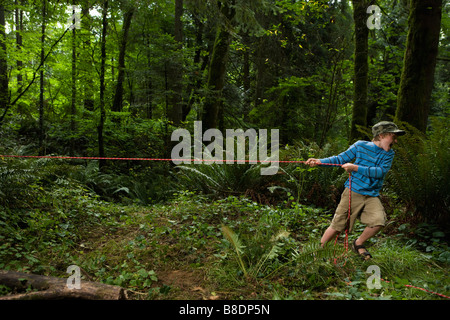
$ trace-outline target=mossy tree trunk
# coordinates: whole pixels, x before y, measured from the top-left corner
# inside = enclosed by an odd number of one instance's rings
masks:
[[[224,85],[226,70],[226,65],[228,58],[228,53],[231,36],[227,30],[219,29],[217,33],[212,56],[210,66],[208,77],[208,91],[204,106],[203,121],[203,127],[205,130],[211,128],[217,128],[219,125],[219,114],[220,110],[223,106],[222,95],[222,90]]]
[[[407,122],[423,132],[426,131],[428,117],[430,109],[430,100],[434,82],[434,77],[439,40],[442,9],[442,0],[411,0],[410,3],[409,27],[400,86],[397,98],[397,102],[396,119]]]
[[[71,86],[71,99],[70,122],[70,130],[72,135],[75,136],[76,132],[76,120],[77,110],[76,106],[77,98],[77,33],[75,25],[72,30],[72,66],[71,79],[72,77]],[[75,148],[75,140],[71,137],[69,153],[72,157],[76,154],[74,152]],[[72,13],[75,18],[75,8],[73,7]],[[72,22],[74,26],[77,20],[74,18]],[[72,3],[75,7],[76,4],[76,0],[73,0]]]
[[[101,47],[101,55],[100,78],[100,103],[99,110],[100,114],[99,121],[97,128],[98,134],[98,151],[99,157],[105,157],[104,139],[103,132],[104,128],[104,124],[106,120],[105,97],[105,75],[106,53],[106,44],[107,24],[108,0],[104,0],[102,7],[102,24]],[[106,160],[102,159],[99,162],[99,168],[100,172],[106,165]]]
[[[183,87],[182,83],[183,79],[183,63],[182,59],[183,41],[183,24],[182,20],[183,10],[183,0],[175,0],[175,16],[174,35],[174,39],[177,44],[176,51],[176,56],[177,58],[168,65],[168,72],[170,77],[170,81],[168,85],[171,92],[169,99],[169,104],[168,117],[173,123],[176,126],[180,125],[183,118],[183,104],[182,93]]]
[[[5,23],[5,9],[3,4],[0,4],[0,112],[6,113],[9,107],[9,98],[8,79],[7,56],[6,44]]]
[[[44,128],[44,104],[45,106],[44,95],[45,89],[44,87],[45,83],[44,78],[45,74],[44,70],[45,54],[45,42],[46,36],[45,34],[46,30],[47,0],[42,1],[42,13],[41,36],[40,64],[41,67],[39,72],[40,74],[40,79],[39,102],[38,108],[39,116],[39,131],[38,135],[39,139],[39,156],[45,155],[44,144],[44,139],[45,135]]]
[[[203,123],[203,130],[206,130],[210,128],[217,128],[222,129],[223,123],[221,119],[223,116],[223,106],[222,91],[224,87],[229,48],[232,38],[231,34],[226,25],[219,23],[210,63],[207,84],[208,90],[203,109],[203,115],[202,119]],[[235,13],[234,9],[224,3],[222,8],[222,12],[226,18],[230,21],[233,17]]]
[[[111,110],[121,112],[123,105],[123,83],[125,79],[125,60],[126,50],[128,39],[128,35],[131,24],[132,19],[135,9],[131,5],[125,10],[123,21],[122,36],[119,49],[118,68],[118,75],[115,93],[113,102]]]
[[[368,79],[368,34],[369,32],[366,23],[368,16],[366,11],[369,5],[369,1],[365,0],[353,0],[353,13],[355,28],[355,46],[354,69],[354,104],[351,125],[350,140],[353,141],[362,138],[361,134],[358,130],[358,126],[366,127],[367,115],[367,101]]]

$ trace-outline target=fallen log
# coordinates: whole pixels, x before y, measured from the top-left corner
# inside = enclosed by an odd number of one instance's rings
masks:
[[[81,281],[79,290],[75,288],[70,289],[67,284],[67,278],[62,278],[25,273],[12,271],[0,270],[0,284],[9,288],[15,293],[0,296],[0,300],[39,300],[72,299],[95,300],[125,300],[128,298],[126,290],[121,287],[90,281]]]

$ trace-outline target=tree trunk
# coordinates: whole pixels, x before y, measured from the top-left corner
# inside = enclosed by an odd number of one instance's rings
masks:
[[[100,80],[100,104],[99,108],[100,112],[100,116],[99,123],[97,128],[98,132],[98,139],[99,157],[105,157],[103,132],[106,115],[104,98],[105,94],[105,73],[106,51],[106,44],[107,22],[108,0],[103,1],[102,16],[102,25],[101,48],[101,57]],[[101,159],[99,162],[99,171],[106,165],[106,160]]]
[[[337,113],[336,99],[338,88],[338,84],[336,84],[337,78],[337,74],[341,71],[338,68],[338,64],[340,60],[338,56],[338,58],[332,60],[333,65],[330,80],[329,92],[328,97],[328,104],[326,110],[325,117],[325,121],[323,121],[323,128],[320,140],[319,141],[319,146],[321,149],[325,142],[326,137],[328,132],[331,128],[333,124],[333,113]]]
[[[255,67],[256,71],[255,80],[255,91],[253,99],[254,99],[254,108],[257,109],[261,105],[264,98],[265,82],[266,66],[265,62],[264,47],[266,44],[264,37],[260,37],[262,38],[257,39],[256,51],[255,56]]]
[[[80,289],[69,289],[67,285],[67,279],[54,277],[31,274],[19,272],[0,270],[0,285],[3,285],[13,290],[13,292],[24,292],[30,288],[39,291],[32,291],[25,293],[19,293],[10,295],[0,296],[0,300],[39,300],[74,299],[97,300],[127,300],[127,291],[121,287],[94,282],[81,280],[80,283]]]
[[[223,129],[220,124],[223,125],[223,121],[219,118],[219,114],[223,115],[222,108],[223,108],[222,91],[224,86],[226,71],[226,66],[228,59],[228,52],[232,37],[226,26],[220,24],[217,31],[214,45],[209,68],[207,87],[208,91],[204,104],[203,115],[203,130],[215,128]],[[234,9],[229,7],[225,4],[223,4],[222,12],[226,18],[230,21],[233,17],[235,13]]]
[[[72,88],[71,107],[70,128],[72,136],[74,136],[76,128],[76,98],[77,100],[76,75],[77,52],[76,50],[77,46],[76,39],[76,29],[77,28],[73,27],[72,34]],[[70,148],[70,153],[73,157],[75,146],[75,140],[71,137]],[[75,17],[75,9],[73,9],[73,14]],[[75,26],[76,22],[74,18],[73,23]],[[73,5],[75,5],[75,1],[72,1]]]
[[[125,73],[125,56],[127,43],[128,33],[131,23],[132,17],[134,13],[134,7],[130,6],[127,10],[124,15],[124,19],[122,37],[119,50],[118,67],[118,75],[116,89],[113,103],[112,107],[112,111],[118,111],[118,112],[122,111],[123,95],[123,85]]]
[[[22,48],[23,40],[22,42],[23,20],[23,10],[18,8],[15,9],[16,29],[16,46],[18,51],[21,52]],[[20,93],[23,82],[23,77],[21,72],[23,65],[21,58],[19,58],[16,63],[18,71],[17,77],[17,81],[18,91]],[[16,0],[15,1],[16,7],[20,3]]]
[[[145,88],[146,110],[146,118],[148,119],[152,119],[153,117],[153,81],[151,76],[148,71],[145,75]],[[152,61],[151,54],[150,50],[146,50],[147,68],[149,70],[153,69],[152,68]],[[150,35],[146,34],[144,40],[145,38],[145,44],[147,48],[150,46],[150,41],[149,36]]]
[[[194,12],[193,19],[193,23],[196,28],[195,34],[196,44],[197,49],[196,49],[193,62],[195,66],[200,66],[199,70],[193,71],[191,74],[187,91],[190,96],[186,104],[182,104],[182,121],[185,121],[194,103],[198,101],[198,92],[202,85],[202,79],[201,75],[208,65],[208,57],[204,57],[202,62],[202,57],[201,57],[204,27],[203,23],[197,16],[198,12]]]
[[[368,28],[366,23],[368,16],[366,11],[368,7],[369,3],[367,0],[353,0],[353,13],[355,29],[355,47],[354,70],[354,103],[351,126],[350,140],[353,141],[362,138],[362,134],[358,130],[358,126],[366,127],[367,113],[367,101],[368,79]]]
[[[0,112],[6,112],[9,107],[9,99],[8,80],[7,59],[5,29],[5,13],[4,6],[0,4]]]
[[[46,12],[47,0],[44,0],[42,6],[42,14],[41,37],[41,52],[40,56],[41,60],[40,65],[41,65],[40,70],[40,83],[39,106],[39,138],[38,136],[39,142],[39,155],[44,155],[45,153],[43,144],[44,140],[44,134],[45,136],[44,129],[44,70],[45,50],[44,46],[45,42],[46,17]]]
[[[243,43],[245,47],[243,54],[243,65],[242,78],[243,76],[242,82],[244,93],[244,98],[243,113],[244,121],[250,121],[248,116],[251,110],[251,97],[250,93],[251,89],[251,80],[250,67],[251,63],[250,58],[251,45],[249,35],[245,34],[241,37],[243,37]]]
[[[203,116],[203,129],[206,130],[210,128],[218,128],[218,117],[222,102],[221,97],[221,93],[224,86],[224,82],[226,70],[226,65],[231,36],[227,30],[219,29],[217,33],[210,64],[207,84],[208,90],[204,105]]]
[[[423,132],[426,132],[428,116],[430,109],[430,100],[434,82],[434,77],[440,32],[440,27],[442,11],[442,0],[411,0],[410,5],[410,13],[408,22],[409,28],[406,45],[403,68],[397,100],[396,119],[407,122]]]
[[[80,85],[82,88],[83,101],[83,105],[85,109],[90,111],[94,111],[94,95],[93,91],[95,90],[93,77],[91,75],[90,71],[95,69],[91,59],[88,54],[91,43],[90,19],[89,6],[88,4],[83,4],[82,8],[81,17],[81,22],[80,39],[82,37],[83,49],[80,53],[80,63],[87,66],[83,67],[86,71],[81,74]]]
[[[181,54],[177,54],[177,59],[176,59],[170,63],[169,68],[171,76],[171,80],[170,85],[171,91],[168,116],[173,123],[173,125],[178,126],[181,122],[183,117],[182,100],[182,95],[183,61],[178,58],[182,56]],[[183,45],[183,27],[181,18],[183,13],[183,0],[175,0],[175,18],[174,39],[177,44],[177,50],[181,52]]]

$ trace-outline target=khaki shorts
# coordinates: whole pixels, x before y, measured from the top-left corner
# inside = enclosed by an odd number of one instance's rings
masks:
[[[386,220],[386,214],[383,206],[379,198],[370,196],[362,195],[352,191],[351,196],[351,211],[349,231],[352,231],[356,218],[359,218],[362,223],[369,227],[381,226],[385,226]],[[340,232],[344,231],[346,227],[348,215],[349,197],[349,189],[347,187],[341,195],[341,199],[331,223],[331,228]]]

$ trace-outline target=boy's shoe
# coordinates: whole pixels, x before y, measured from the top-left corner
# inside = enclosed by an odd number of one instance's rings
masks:
[[[356,240],[355,240],[352,245],[352,249],[364,259],[362,260],[366,260],[365,261],[371,258],[372,258],[372,256],[367,250],[364,246],[365,245],[356,245]],[[366,250],[362,253],[359,253],[358,249],[363,249]]]

